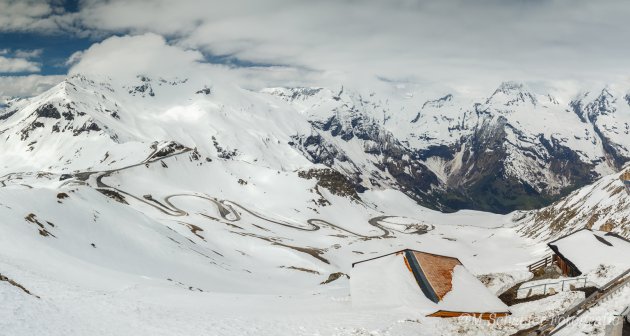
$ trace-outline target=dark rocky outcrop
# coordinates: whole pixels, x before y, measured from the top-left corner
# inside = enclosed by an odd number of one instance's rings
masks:
[[[61,114],[57,108],[52,104],[47,104],[39,107],[35,112],[38,117],[47,118],[59,119],[61,118]]]

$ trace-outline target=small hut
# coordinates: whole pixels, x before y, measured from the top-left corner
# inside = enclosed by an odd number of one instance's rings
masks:
[[[407,249],[354,263],[350,279],[353,305],[373,307],[405,307],[429,317],[447,317],[472,316],[488,320],[509,315],[508,307],[492,293],[474,276],[467,270],[457,258]]]
[[[611,232],[599,231],[587,229],[581,229],[547,244],[553,252],[553,261],[562,271],[564,275],[572,277],[579,276],[585,273],[591,272],[601,265],[611,264],[620,266],[624,270],[630,266],[630,241],[623,237]]]

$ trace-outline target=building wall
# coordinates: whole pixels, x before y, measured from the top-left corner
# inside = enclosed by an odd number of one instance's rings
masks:
[[[554,254],[553,257],[553,261],[561,270],[563,275],[571,277],[579,275],[577,271],[572,268],[565,260],[556,254]]]

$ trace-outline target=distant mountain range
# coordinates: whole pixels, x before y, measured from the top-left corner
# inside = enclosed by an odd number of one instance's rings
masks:
[[[604,175],[618,171],[630,158],[630,94],[609,87],[590,92],[581,91],[559,97],[546,92],[534,92],[521,83],[505,82],[486,97],[463,97],[450,93],[431,98],[401,90],[365,93],[346,88],[271,88],[256,92],[196,79],[168,80],[140,76],[129,84],[75,75],[34,99],[9,100],[0,113],[0,150],[11,155],[7,162],[28,163],[32,168],[65,171],[98,166],[120,158],[122,147],[130,148],[154,141],[176,141],[208,157],[219,156],[287,170],[322,163],[346,176],[358,192],[375,188],[394,188],[402,191],[421,205],[447,212],[462,209],[474,209],[501,213],[544,206]]]

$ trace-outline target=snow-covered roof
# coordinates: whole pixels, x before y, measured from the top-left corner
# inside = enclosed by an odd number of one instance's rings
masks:
[[[439,312],[474,313],[509,313],[508,307],[491,292],[455,258],[416,251],[405,250],[355,264],[350,279],[353,305],[373,307],[381,306],[410,308],[425,315],[432,315]],[[437,300],[427,293],[427,289],[437,296]]]
[[[630,241],[620,236],[613,233],[583,229],[549,243],[549,246],[557,253],[574,265],[581,273],[589,273],[595,270],[601,265],[615,266],[621,270],[630,269]]]

